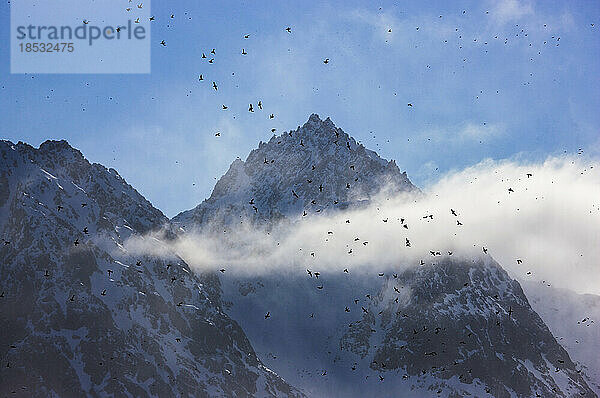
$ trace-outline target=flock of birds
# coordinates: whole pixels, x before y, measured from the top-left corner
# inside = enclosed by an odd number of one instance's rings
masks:
[[[216,49],[212,48],[211,50],[201,54],[200,58],[209,64],[213,64],[217,55]],[[315,289],[322,290],[326,288],[319,278],[322,274],[318,271],[306,269],[308,277],[319,280]],[[247,111],[251,113],[263,110],[263,103],[260,99],[253,103],[249,103]],[[550,39],[542,41],[544,46],[554,44],[556,47],[560,45],[560,36],[551,35]],[[78,246],[82,243],[85,236],[89,234],[89,227],[84,227],[82,231],[83,235],[77,238],[73,241],[73,246]],[[528,40],[528,32],[524,29],[516,25],[517,30],[514,37]],[[434,249],[428,252],[433,257],[439,257],[447,255],[452,257],[453,251],[445,251],[444,254],[439,250]],[[371,311],[367,306],[361,304],[358,298],[354,300],[354,305],[360,307],[360,311],[366,315]],[[449,208],[450,214],[456,218],[456,226],[459,227],[463,225],[458,213],[455,209]],[[507,309],[498,309],[496,314],[505,313],[511,320],[513,312],[512,306]],[[260,211],[254,201],[253,197],[248,202],[255,214]],[[210,79],[211,83],[210,87],[216,92],[219,90],[219,83],[215,80]],[[140,273],[144,273],[141,260],[137,261],[135,270]],[[427,357],[434,357],[438,355],[438,351],[433,350],[423,353]],[[398,220],[403,228],[408,230],[409,226],[405,219],[402,218]],[[434,214],[427,214],[422,217],[427,222],[434,220]],[[109,292],[107,288],[103,288],[96,293],[101,296],[106,296]],[[503,40],[504,45],[508,45],[509,40],[508,36],[503,39],[496,35],[493,40]],[[413,335],[416,336],[428,330],[423,325],[423,330],[419,330],[413,329]],[[409,238],[405,238],[404,245],[409,249],[413,243]],[[51,278],[52,276],[49,270],[45,269],[43,273],[43,278]],[[464,40],[457,27],[455,33],[459,42]],[[395,293],[400,294],[403,286],[392,286]],[[324,65],[328,65],[332,62],[329,57],[326,57],[321,60]],[[248,55],[247,47],[242,47],[240,53],[243,57]],[[590,324],[594,321],[585,316],[580,322]],[[300,198],[297,192],[293,190],[289,193],[293,198],[298,199]],[[264,319],[268,320],[272,318],[271,311],[267,311],[264,315]],[[325,186],[323,182],[319,182],[318,188],[319,192],[323,192]],[[74,302],[76,299],[76,294],[71,294],[67,300],[69,302]],[[352,304],[344,307],[343,312],[347,313],[351,312]],[[202,82],[206,80],[204,73],[198,75],[198,81]],[[172,284],[175,283],[179,277],[174,275],[169,277]],[[283,30],[289,34],[293,32],[291,26],[287,26]],[[163,38],[159,43],[163,47],[167,47],[167,42]],[[108,268],[107,273],[109,280],[114,272],[114,271]],[[436,334],[443,332],[443,328],[437,328],[432,332]],[[3,245],[7,246],[11,245],[11,241],[3,239]],[[265,158],[264,163],[269,164],[273,163],[274,159],[270,159]],[[220,109],[224,111],[229,109],[228,105],[222,104]],[[312,179],[307,179],[306,184],[318,184]],[[482,252],[487,255],[488,251],[488,247],[482,246]],[[276,114],[269,112],[268,119],[274,119]],[[413,101],[407,103],[407,108],[414,108]],[[167,264],[165,271],[168,273],[173,264]],[[509,195],[515,192],[513,188],[509,187],[507,191]],[[418,265],[423,266],[427,263],[421,258]],[[390,218],[385,218],[380,221],[386,223],[391,222]],[[377,277],[385,277],[386,273],[378,272]],[[57,206],[57,213],[62,211],[64,206]],[[248,40],[251,34],[244,34],[243,39]],[[398,274],[394,273],[390,276],[394,279],[398,279]],[[143,9],[143,4],[140,3],[135,6],[139,9]],[[350,190],[352,182],[348,182],[345,187]],[[521,259],[516,259],[516,263],[520,265],[524,261]],[[343,274],[350,274],[349,268],[343,270]],[[185,302],[176,302],[176,306],[181,307]],[[304,147],[304,143],[301,139],[298,144],[300,147]],[[173,20],[176,15],[170,14],[168,19]],[[156,21],[155,16],[150,16],[149,21]],[[216,132],[214,137],[220,137],[222,132]],[[5,298],[5,292],[0,292],[0,298]],[[327,370],[322,370],[322,376],[327,376]],[[527,173],[526,178],[534,177],[532,173]],[[383,382],[385,378],[379,374],[379,380]],[[349,247],[348,254],[353,254],[353,249]],[[218,270],[222,273],[226,272],[225,267]],[[379,364],[375,363],[375,365],[385,368],[385,364]],[[364,246],[368,246],[368,241],[361,242]],[[307,216],[307,211],[303,210],[302,216]],[[366,298],[371,300],[372,296],[367,293]],[[81,203],[82,208],[87,206],[87,203]],[[352,371],[356,370],[356,364],[353,364]],[[132,11],[133,7],[128,7],[126,11]],[[398,304],[398,297],[394,297],[394,301]],[[334,233],[332,231],[327,231],[328,236]],[[314,318],[314,311],[308,317]],[[88,24],[89,20],[85,19],[83,23]],[[310,255],[315,257],[315,252],[311,252]],[[392,33],[392,29],[388,28],[388,33]],[[272,128],[270,132],[275,132],[276,128]],[[339,200],[335,200],[333,204],[338,204]],[[527,275],[532,275],[531,271],[527,271]],[[459,49],[462,49],[463,44],[459,44]],[[139,18],[133,22],[140,23]],[[484,41],[483,45],[487,46],[488,42]],[[500,320],[498,320],[496,325],[500,326]],[[472,40],[477,43],[477,37]],[[348,149],[351,149],[348,143],[346,143]],[[310,204],[315,204],[314,198]],[[532,47],[533,43],[529,43],[529,47]],[[541,56],[541,49],[537,54]],[[421,27],[416,27],[417,32]],[[354,241],[359,241],[358,236]],[[444,43],[449,42],[445,38]],[[348,165],[353,169],[354,165]],[[381,311],[377,315],[383,315]],[[466,344],[463,340],[460,344]],[[464,287],[469,286],[466,282]],[[548,27],[544,24],[543,28]],[[350,223],[349,219],[345,222]],[[560,371],[557,367],[556,372]],[[466,62],[467,58],[462,60]],[[349,327],[354,326],[351,323]],[[465,14],[466,10],[461,13]],[[593,23],[590,27],[594,27]],[[5,366],[9,367],[9,363]],[[457,365],[456,360],[454,365]],[[439,18],[444,17],[440,15]],[[523,84],[530,84],[526,82]]]

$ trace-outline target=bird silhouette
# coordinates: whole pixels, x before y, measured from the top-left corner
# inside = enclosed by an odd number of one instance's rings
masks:
[[[267,312],[264,316],[265,320],[269,318],[270,318],[270,312]]]

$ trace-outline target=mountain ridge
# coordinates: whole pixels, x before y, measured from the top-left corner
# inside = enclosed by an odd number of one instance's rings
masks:
[[[168,219],[112,170],[90,163],[65,141],[46,141],[38,150],[27,144],[2,141],[0,145],[0,234],[2,241],[0,248],[0,321],[3,325],[0,331],[0,395],[23,397],[119,396],[248,396],[299,397],[304,395],[263,365],[239,325],[225,314],[206,277],[201,280],[179,256],[168,251],[164,242],[155,239],[153,244],[165,246],[165,255],[160,257],[128,251],[124,244],[132,236],[143,237],[149,231],[163,226]]]
[[[38,150],[27,144],[0,141],[0,232],[5,244],[0,247],[3,274],[9,275],[0,282],[2,322],[10,327],[0,337],[6,344],[0,355],[10,365],[0,371],[0,380],[10,380],[10,390],[30,386],[36,390],[18,390],[23,395],[47,395],[71,385],[82,395],[91,396],[125,389],[136,395],[170,396],[195,391],[201,396],[303,396],[303,390],[311,396],[363,396],[376,390],[378,396],[392,396],[400,388],[411,396],[432,395],[456,397],[468,394],[479,396],[595,396],[566,351],[558,343],[528,301],[521,287],[489,256],[473,259],[434,255],[430,260],[397,269],[378,270],[378,274],[323,272],[320,279],[302,269],[257,276],[215,272],[195,273],[185,260],[169,250],[168,240],[178,237],[147,234],[171,224],[166,217],[113,170],[89,162],[65,141],[45,141]],[[421,194],[393,161],[387,161],[362,146],[327,119],[323,121],[314,113],[304,125],[259,144],[244,161],[236,159],[205,202],[173,219],[180,237],[193,230],[220,230],[242,222],[260,228],[283,221],[292,226],[301,218],[367,206],[377,196]],[[48,379],[48,369],[33,367],[29,376],[22,371],[23,363],[39,360],[36,350],[46,353],[44,359],[66,375],[57,382]],[[129,251],[125,243],[131,236],[166,249],[162,257]],[[51,335],[59,346],[48,348]],[[41,384],[32,378],[36,376],[48,382]]]

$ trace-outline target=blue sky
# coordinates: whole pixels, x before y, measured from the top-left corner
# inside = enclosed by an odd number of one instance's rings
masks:
[[[600,3],[596,1],[543,2],[508,0],[496,2],[357,2],[212,2],[152,1],[152,74],[140,75],[11,75],[8,49],[0,50],[0,138],[38,145],[46,139],[66,139],[89,159],[115,169],[168,216],[193,207],[209,195],[217,178],[223,174],[237,155],[244,159],[250,150],[270,138],[272,127],[279,133],[303,124],[312,112],[327,118],[385,158],[392,159],[420,186],[426,186],[447,172],[469,166],[487,158],[538,159],[580,149],[596,155],[600,152]],[[0,4],[0,35],[9,43],[9,4]],[[214,64],[208,64],[200,55],[215,48]],[[249,102],[264,104],[264,111],[247,112]],[[219,91],[211,89],[211,81],[218,82]]]

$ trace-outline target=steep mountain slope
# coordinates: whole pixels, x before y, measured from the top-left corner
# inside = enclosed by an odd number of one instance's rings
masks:
[[[444,396],[449,397],[474,396],[517,397],[544,396],[596,396],[582,377],[582,370],[574,364],[530,305],[521,288],[491,257],[461,258],[457,254],[445,256],[434,252],[433,261],[398,265],[392,268],[369,264],[347,273],[320,268],[317,255],[312,273],[294,264],[253,276],[229,270],[220,275],[222,300],[230,315],[241,324],[264,361],[292,383],[304,389],[312,397],[398,396]],[[236,160],[226,174],[217,184],[210,198],[194,209],[179,215],[174,220],[186,229],[216,231],[240,222],[269,227],[283,218],[293,226],[305,214],[347,209],[367,204],[385,188],[384,196],[418,191],[393,163],[384,161],[371,151],[355,146],[355,141],[336,128],[329,119],[322,121],[313,114],[306,124],[290,134],[275,137],[252,152],[246,161]],[[235,245],[225,233],[219,232],[224,244]],[[405,246],[404,237],[399,237],[398,245]],[[335,140],[348,141],[346,148]],[[313,270],[321,271],[319,279]]]
[[[26,144],[0,141],[0,319],[0,395],[26,397],[143,396],[175,397],[186,396],[301,396],[299,392],[262,365],[241,328],[223,312],[219,298],[214,296],[210,280],[200,281],[180,258],[172,254],[159,258],[128,252],[122,245],[127,238],[161,226],[169,221],[115,172],[89,162],[66,142],[46,141],[38,150]],[[152,243],[159,247],[163,244],[157,240]]]
[[[569,290],[556,288],[545,283],[528,281],[521,284],[533,308],[545,322],[557,340],[569,353],[574,362],[584,369],[586,379],[591,388],[600,395],[600,357],[596,351],[589,347],[596,347],[600,342],[600,296],[589,294],[578,294]]]
[[[302,269],[253,277],[241,277],[229,272],[222,276],[223,294],[230,315],[239,322],[264,361],[293,384],[301,387],[311,396],[361,397],[370,394],[380,397],[393,397],[397,391],[412,391],[413,396],[491,396],[498,397],[565,396],[595,396],[581,376],[581,366],[576,366],[529,304],[518,283],[510,278],[500,266],[489,257],[470,260],[448,257],[420,266],[357,271],[331,273],[323,270],[319,278],[311,277]]]
[[[221,225],[248,221],[255,223],[271,222],[292,215],[341,209],[366,203],[383,188],[389,189],[389,194],[417,190],[405,174],[400,171],[394,161],[386,161],[335,126],[329,118],[323,121],[314,113],[303,126],[278,136],[274,136],[266,143],[260,143],[258,149],[253,150],[244,162],[238,158],[231,165],[228,171],[217,183],[210,197],[195,208],[177,215],[173,220],[184,227],[208,227],[212,224]]]

